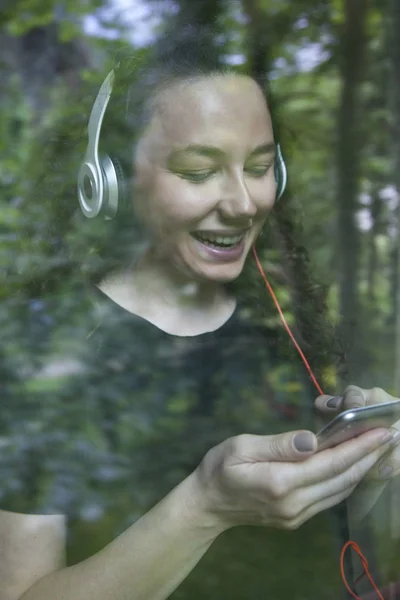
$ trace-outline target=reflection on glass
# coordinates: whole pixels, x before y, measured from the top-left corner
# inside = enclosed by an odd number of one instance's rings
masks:
[[[305,111],[296,96],[304,94],[309,75],[300,70],[293,76],[277,63],[260,76],[251,39],[245,42],[244,64],[231,68],[220,51],[215,33],[176,26],[150,48],[115,60],[116,83],[102,125],[98,148],[122,164],[124,190],[114,219],[86,219],[77,209],[75,178],[85,151],[85,128],[100,83],[91,70],[68,100],[59,99],[60,116],[50,114],[25,153],[31,156],[17,197],[15,186],[6,203],[2,224],[8,237],[3,246],[7,275],[7,317],[2,313],[4,343],[0,356],[5,391],[1,414],[0,549],[12,558],[7,581],[20,581],[7,600],[27,592],[26,600],[59,596],[103,599],[136,591],[139,598],[260,597],[338,598],[342,592],[337,549],[351,534],[368,557],[373,577],[382,588],[399,577],[394,549],[398,541],[398,520],[392,506],[390,524],[387,508],[396,496],[399,452],[393,444],[378,445],[384,432],[378,430],[319,454],[313,432],[339,411],[361,403],[372,405],[396,398],[377,387],[379,357],[368,375],[361,366],[365,353],[354,354],[358,387],[348,388],[334,408],[327,406],[328,395],[317,399],[318,422],[314,414],[315,393],[254,266],[251,250],[254,243],[300,342],[326,392],[339,394],[346,386],[341,378],[348,350],[331,317],[347,305],[340,297],[348,280],[337,283],[332,262],[333,195],[328,166],[334,159],[333,144],[317,143],[312,135],[332,136],[335,91],[323,72],[318,100],[330,114],[325,124],[319,104]],[[289,161],[293,191],[277,202],[277,142]],[[332,287],[332,298],[319,283],[304,244],[306,238]],[[351,586],[361,573],[358,561],[346,561]],[[62,568],[68,516],[68,564],[80,564],[74,571]],[[378,292],[378,272],[371,267],[370,292]],[[274,69],[282,70],[267,94],[266,80]],[[256,25],[252,13],[248,22],[236,20],[243,33]],[[96,189],[84,179],[86,197],[93,198]],[[383,313],[377,312],[375,319],[384,338]],[[31,547],[20,532],[35,530]],[[366,595],[370,583],[364,578],[356,585]],[[290,136],[291,123],[297,123],[300,140]],[[111,58],[116,49],[102,41],[104,52]],[[7,253],[12,244],[17,252],[15,265]],[[51,557],[41,550],[52,546]]]

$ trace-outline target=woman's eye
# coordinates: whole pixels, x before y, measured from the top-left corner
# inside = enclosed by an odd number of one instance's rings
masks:
[[[215,173],[215,171],[213,170],[203,170],[199,171],[188,171],[177,173],[180,177],[196,183],[204,182],[205,181]]]
[[[245,168],[245,172],[255,177],[261,177],[267,174],[271,166],[271,164],[267,164],[269,165],[262,165],[255,167],[249,167]]]

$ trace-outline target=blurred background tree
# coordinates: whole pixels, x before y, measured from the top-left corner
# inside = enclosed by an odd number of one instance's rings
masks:
[[[97,318],[86,294],[87,269],[98,268],[97,239],[106,225],[84,223],[77,210],[75,175],[86,144],[86,125],[97,89],[118,54],[128,50],[138,65],[145,64],[149,48],[166,30],[189,23],[215,27],[220,57],[244,72],[268,77],[277,128],[290,175],[290,187],[282,202],[292,203],[302,216],[303,238],[314,268],[324,282],[329,314],[346,360],[346,370],[325,364],[325,375],[338,392],[350,381],[364,387],[379,386],[399,396],[399,279],[399,145],[398,36],[399,0],[290,1],[264,0],[144,0],[140,2],[3,0],[0,15],[0,298],[0,405],[0,497],[22,512],[32,505],[67,506],[71,514],[70,563],[74,563],[99,549],[191,470],[209,446],[243,426],[256,431],[258,422],[265,428],[279,413],[282,430],[291,428],[294,416],[310,414],[314,391],[306,376],[293,363],[293,353],[282,348],[281,324],[267,295],[262,299],[265,325],[271,339],[277,339],[277,355],[267,357],[272,367],[265,376],[266,404],[251,404],[251,390],[232,407],[229,384],[218,408],[212,402],[221,386],[217,356],[211,365],[199,354],[191,354],[185,369],[196,371],[200,388],[190,397],[183,388],[180,397],[165,395],[152,404],[136,396],[132,379],[119,376],[132,341],[127,334],[115,340],[110,326],[102,358],[110,368],[101,374],[80,344]],[[271,572],[281,573],[292,557],[280,555],[280,542],[288,533],[241,528],[222,536],[173,598],[253,597],[298,598],[337,598],[342,584],[322,515],[293,533],[293,557],[301,544],[305,567],[289,576],[282,588],[281,576],[271,583]],[[293,296],[295,273],[290,272],[279,232],[262,250],[262,258],[288,319],[296,325],[298,315]],[[112,113],[107,131],[107,152],[120,153],[122,142],[130,153],[123,120]],[[240,354],[246,371],[264,355],[262,346]],[[151,355],[151,339],[134,340],[137,360]],[[392,546],[386,561],[386,572],[394,572],[395,559]],[[137,377],[152,377],[144,365]],[[259,318],[250,310],[249,320]]]

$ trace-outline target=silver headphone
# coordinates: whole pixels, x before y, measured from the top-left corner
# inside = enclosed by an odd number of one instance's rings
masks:
[[[119,198],[122,194],[121,190],[123,177],[119,164],[106,155],[102,157],[99,156],[98,147],[102,123],[107,106],[109,102],[115,79],[115,74],[113,69],[103,82],[93,106],[88,125],[88,143],[83,161],[79,169],[77,181],[79,203],[83,213],[86,217],[91,218],[101,215],[107,220],[114,218],[117,212]],[[287,170],[284,162],[279,143],[276,150],[274,173],[277,185],[276,198],[278,201],[285,189],[287,181]]]

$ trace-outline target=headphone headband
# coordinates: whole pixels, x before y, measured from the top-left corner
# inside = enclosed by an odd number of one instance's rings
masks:
[[[276,201],[280,199],[284,192],[286,188],[287,182],[287,170],[282,154],[280,144],[276,144],[275,167],[275,177],[277,185],[276,196]]]
[[[98,150],[101,128],[105,112],[110,99],[115,79],[115,74],[113,69],[105,79],[100,89],[93,106],[88,125],[88,144],[84,158],[78,173],[78,197],[81,208],[86,217],[93,218],[102,213],[109,219],[113,218],[116,214],[118,206],[118,182],[117,173],[111,160],[108,156],[100,162]]]
[[[119,198],[122,194],[121,172],[118,164],[112,161],[107,155],[100,159],[98,149],[102,124],[105,112],[109,102],[115,81],[115,73],[114,68],[107,76],[100,88],[92,109],[88,125],[88,143],[82,164],[79,169],[77,181],[79,204],[84,215],[90,219],[102,214],[106,220],[116,217]],[[277,201],[281,197],[286,187],[287,179],[287,171],[279,143],[276,148],[274,172],[277,185],[276,194]]]

